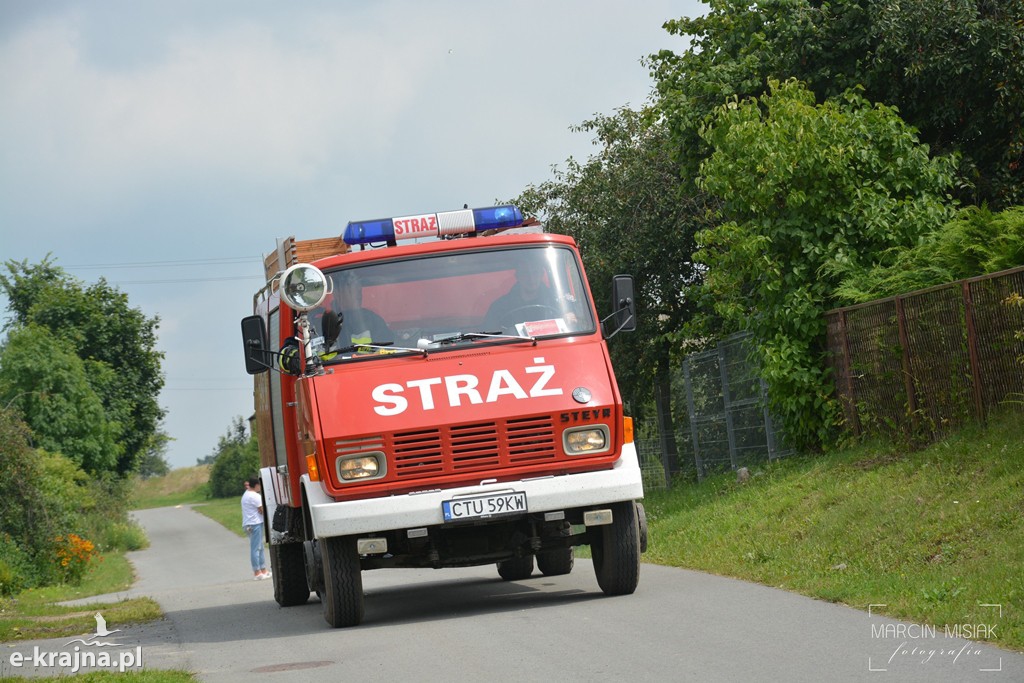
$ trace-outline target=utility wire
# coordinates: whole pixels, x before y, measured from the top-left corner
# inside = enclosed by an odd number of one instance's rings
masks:
[[[245,276],[232,276],[201,278],[168,279],[150,280],[132,280],[112,281],[111,284],[118,285],[153,284],[170,284],[196,282],[210,282],[240,280],[256,280],[265,281],[265,277],[258,275],[249,275]]]
[[[204,259],[175,260],[159,261],[114,263],[100,264],[86,264],[64,265],[59,267],[68,269],[131,268],[156,266],[167,267],[185,267],[199,265],[232,264],[236,263],[240,264],[261,263],[263,257],[255,256],[250,256],[228,257]]]

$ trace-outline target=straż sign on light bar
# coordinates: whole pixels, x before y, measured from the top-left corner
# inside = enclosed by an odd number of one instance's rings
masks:
[[[471,209],[353,222],[347,224],[343,237],[344,241],[350,245],[386,242],[390,243],[400,240],[454,235],[516,227],[522,225],[524,220],[521,211],[513,204],[493,207]]]
[[[426,215],[404,217],[393,219],[394,231],[395,239],[407,239],[421,237],[437,236],[438,223],[436,214],[424,214]]]

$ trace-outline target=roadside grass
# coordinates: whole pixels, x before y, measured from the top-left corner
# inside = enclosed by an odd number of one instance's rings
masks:
[[[208,499],[201,504],[192,506],[194,510],[212,519],[237,535],[244,537],[245,533],[241,523],[241,506],[240,497]]]
[[[188,672],[179,670],[152,670],[116,672],[109,671],[82,673],[73,676],[74,683],[122,683],[126,681],[133,683],[190,683],[199,680],[196,676]],[[60,682],[65,683],[69,680],[69,676],[53,676],[55,677],[35,678],[31,680],[39,682]],[[0,678],[0,681],[15,680],[21,681],[21,678],[14,679]]]
[[[188,468],[177,469],[164,476],[136,480],[133,490],[131,509],[142,509],[204,502],[208,499],[207,486],[209,481],[210,465],[200,465]]]
[[[117,602],[97,603],[84,607],[60,606],[59,602],[125,590],[132,584],[133,574],[131,565],[121,551],[99,555],[79,586],[61,585],[27,590],[8,598],[0,599],[0,641],[8,641],[68,637],[92,632],[95,627],[94,613],[101,611],[110,626],[159,620],[163,615],[157,603],[149,598],[138,598]]]
[[[756,466],[748,483],[738,484],[734,473],[718,475],[699,483],[681,483],[666,491],[653,491],[645,500],[651,543],[643,560],[750,580],[865,610],[873,604],[872,612],[943,628],[964,623],[994,625],[993,643],[1024,650],[1024,519],[1024,445],[1019,414],[993,419],[987,428],[972,427],[915,453],[890,444],[865,445],[841,452]]]

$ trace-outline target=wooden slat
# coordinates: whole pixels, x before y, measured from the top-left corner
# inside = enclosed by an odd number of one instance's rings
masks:
[[[347,253],[350,249],[340,236],[334,237],[305,240],[297,240],[292,236],[284,240],[283,248],[285,264],[278,263],[278,254],[276,249],[265,256],[264,262],[266,278],[270,279],[277,273],[297,263],[307,263],[338,254]]]

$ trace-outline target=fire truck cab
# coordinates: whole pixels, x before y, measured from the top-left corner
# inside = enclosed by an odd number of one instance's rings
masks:
[[[254,298],[254,315],[242,319],[246,369],[252,373],[275,600],[282,606],[304,604],[313,591],[321,597],[324,618],[333,627],[358,625],[365,615],[361,571],[395,567],[436,568],[495,564],[502,580],[525,580],[537,569],[548,577],[572,571],[575,545],[590,545],[599,588],[610,596],[635,592],[646,538],[642,483],[631,420],[624,412],[605,341],[616,333],[636,329],[631,277],[614,276],[611,315],[600,321],[574,240],[535,229],[519,235],[502,232],[528,223],[515,206],[501,206],[349,223],[341,246],[282,265]]]

